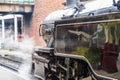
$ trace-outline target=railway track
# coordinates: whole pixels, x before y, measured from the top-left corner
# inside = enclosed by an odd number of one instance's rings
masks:
[[[4,66],[11,69],[15,71],[18,71],[20,67],[23,62],[23,59],[19,57],[12,55],[0,55],[0,65],[3,66]]]

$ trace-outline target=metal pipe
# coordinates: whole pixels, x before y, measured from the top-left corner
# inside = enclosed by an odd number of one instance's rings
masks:
[[[115,0],[113,0],[113,5],[116,6],[117,6],[117,4]]]

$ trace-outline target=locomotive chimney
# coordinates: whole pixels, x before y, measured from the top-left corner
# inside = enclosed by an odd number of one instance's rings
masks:
[[[66,8],[76,7],[80,4],[80,0],[66,0]]]

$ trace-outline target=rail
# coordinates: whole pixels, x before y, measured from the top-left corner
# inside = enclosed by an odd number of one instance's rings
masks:
[[[0,65],[3,66],[4,66],[11,69],[15,71],[18,71],[20,67],[23,62],[23,60],[17,57],[14,57],[10,55],[1,56],[0,54]]]

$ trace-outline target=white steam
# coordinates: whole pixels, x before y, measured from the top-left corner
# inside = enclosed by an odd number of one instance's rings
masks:
[[[24,34],[21,42],[19,42],[14,40],[13,37],[9,37],[4,40],[4,46],[3,44],[4,48],[4,49],[13,50],[22,51],[24,53],[29,53],[29,54],[33,52],[34,46],[34,42],[33,38],[29,38],[29,37],[25,35]]]

